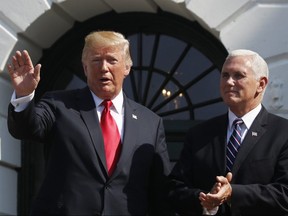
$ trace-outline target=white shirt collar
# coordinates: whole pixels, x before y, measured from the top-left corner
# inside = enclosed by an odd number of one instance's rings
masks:
[[[115,111],[120,114],[122,110],[124,98],[122,89],[117,96],[112,100],[113,106],[111,107],[114,107]],[[102,106],[101,104],[103,101],[104,100],[98,97],[91,91],[96,107]]]
[[[261,110],[262,106],[260,103],[258,106],[249,112],[247,113],[243,116],[241,118],[243,121],[247,129],[248,130],[251,126],[254,120]],[[232,127],[233,121],[237,118],[238,118],[229,108],[228,112],[229,124],[229,129],[233,128]]]

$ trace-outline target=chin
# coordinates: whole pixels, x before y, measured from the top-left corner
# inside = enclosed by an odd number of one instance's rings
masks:
[[[230,99],[225,99],[223,100],[225,104],[227,104],[229,106],[235,106],[240,103],[239,102],[237,99],[229,98]]]

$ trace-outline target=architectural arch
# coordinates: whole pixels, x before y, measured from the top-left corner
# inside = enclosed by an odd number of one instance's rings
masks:
[[[48,49],[43,49],[43,56],[39,61],[42,65],[41,80],[36,91],[36,99],[40,97],[47,91],[82,87],[85,82],[81,61],[81,55],[85,36],[89,33],[96,30],[112,30],[119,31],[127,36],[130,41],[132,58],[134,62],[131,73],[126,79],[124,89],[128,96],[148,107],[163,117],[166,130],[169,154],[172,162],[176,161],[182,147],[182,142],[187,129],[199,120],[203,120],[226,111],[218,92],[218,81],[222,64],[226,56],[227,52],[221,43],[204,29],[196,22],[191,22],[179,16],[159,10],[157,14],[151,13],[128,13],[118,14],[114,12],[109,12],[92,18],[84,22],[77,22],[73,28],[62,36],[55,44]],[[25,143],[23,153],[26,157],[21,174],[23,188],[31,188],[20,191],[21,197],[20,204],[25,212],[38,188],[43,174],[43,159],[34,156],[43,153],[42,144]],[[162,94],[162,90],[166,89],[173,84],[175,88],[175,97]],[[176,99],[180,102],[174,107]],[[36,175],[32,178],[30,172]],[[205,93],[207,98],[203,100]],[[203,109],[203,115],[199,110]],[[177,97],[181,93],[182,97]],[[206,106],[211,107],[207,110]]]
[[[245,0],[241,1],[211,0],[204,1],[194,0],[187,1],[183,0],[125,0],[121,1],[109,0],[87,0],[83,1],[75,0],[2,0],[0,4],[0,43],[1,47],[0,54],[0,96],[1,100],[0,107],[0,176],[2,180],[0,187],[4,188],[0,196],[0,213],[13,215],[17,215],[17,199],[18,171],[24,169],[21,157],[21,142],[11,137],[8,132],[6,124],[7,116],[7,105],[13,90],[5,67],[7,62],[16,50],[28,49],[35,63],[41,59],[44,49],[48,49],[52,45],[64,34],[71,29],[76,22],[83,22],[95,16],[113,11],[118,14],[132,12],[156,13],[159,9],[182,17],[190,21],[196,21],[205,29],[217,38],[228,51],[240,48],[252,49],[260,53],[268,62],[270,70],[270,80],[279,79],[285,84],[281,86],[281,91],[286,92],[287,88],[287,74],[288,66],[287,57],[288,31],[286,27],[288,19],[288,9],[286,0],[275,1],[271,0],[262,1],[258,0],[254,1]],[[288,117],[288,100],[286,96],[281,97],[281,107],[274,105],[273,92],[268,88],[264,99],[264,103],[270,111],[286,118]]]

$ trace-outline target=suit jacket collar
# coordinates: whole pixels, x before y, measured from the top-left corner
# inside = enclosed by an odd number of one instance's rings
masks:
[[[122,148],[119,160],[115,170],[112,175],[110,179],[112,180],[115,176],[117,176],[122,169],[127,166],[127,165],[126,161],[130,158],[131,158],[133,153],[135,149],[135,146],[137,142],[137,138],[136,134],[141,130],[139,123],[141,122],[141,119],[138,119],[140,116],[135,102],[131,100],[124,94],[124,131],[122,144]]]
[[[265,125],[266,126],[268,122],[268,113],[266,109],[262,106],[262,108],[260,112],[256,117],[250,128],[247,132],[247,133],[242,143],[239,151],[235,160],[232,171],[234,177],[236,176],[238,171],[241,166],[241,165],[248,155],[249,153],[253,148],[266,131]]]
[[[88,87],[84,87],[86,88],[80,90],[76,96],[78,102],[79,110],[89,132],[96,154],[100,160],[103,173],[104,173],[106,178],[108,178],[106,163],[104,144],[103,138],[100,126],[95,104],[91,93]],[[119,160],[115,170],[109,180],[109,181],[113,179],[126,165],[126,160],[130,158],[133,152],[137,137],[135,135],[140,129],[138,123],[142,120],[137,118],[140,116],[137,109],[136,103],[131,100],[124,94],[124,133],[123,137],[122,148]]]
[[[77,95],[76,96],[77,103],[79,108],[79,111],[84,121],[90,136],[95,152],[98,157],[101,164],[101,168],[104,173],[105,173],[106,167],[106,162],[103,137],[101,130],[94,100],[89,88],[87,87],[86,87],[80,90],[79,90]]]
[[[239,170],[243,162],[256,144],[266,131],[265,127],[268,122],[268,113],[266,109],[262,106],[260,113],[256,117],[246,135],[241,145],[240,149],[238,153],[232,169],[233,176],[232,181],[236,177]],[[212,123],[218,126],[214,127],[215,131],[218,135],[213,137],[213,147],[215,154],[214,153],[215,159],[215,163],[220,174],[222,172],[225,177],[226,173],[226,159],[227,137],[228,117],[228,113],[217,118],[217,120]]]

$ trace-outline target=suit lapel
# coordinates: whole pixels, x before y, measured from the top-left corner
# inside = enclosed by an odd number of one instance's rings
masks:
[[[81,90],[77,96],[78,104],[80,112],[84,122],[85,122],[87,129],[88,130],[96,153],[100,159],[101,162],[103,166],[106,170],[106,162],[104,148],[104,143],[101,130],[97,113],[94,101],[91,93],[88,87],[87,87],[82,90]]]
[[[134,147],[136,142],[137,136],[136,134],[141,130],[138,129],[139,123],[142,120],[137,118],[141,117],[138,115],[136,107],[132,104],[130,100],[124,95],[124,113],[124,132],[122,144],[122,148],[119,160],[117,164],[116,168],[111,177],[111,179],[119,173],[123,167],[129,167],[129,164],[127,164],[127,160],[131,158],[134,151]]]
[[[239,151],[235,160],[232,171],[234,176],[236,175],[241,165],[248,155],[249,153],[253,148],[266,131],[265,127],[264,126],[267,122],[267,111],[262,106],[262,109],[255,119],[247,133],[242,143]]]

